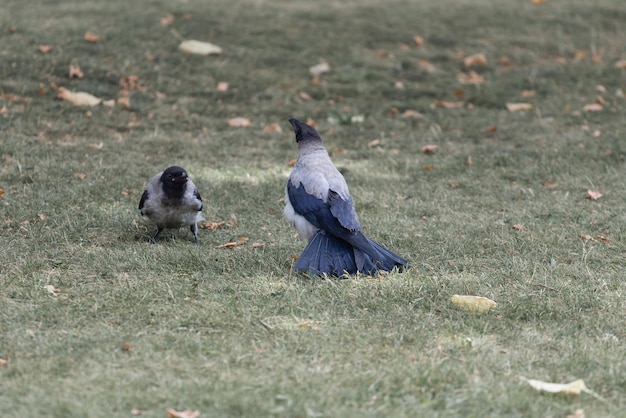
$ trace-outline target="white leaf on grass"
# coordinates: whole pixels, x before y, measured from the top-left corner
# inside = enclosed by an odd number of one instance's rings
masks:
[[[281,330],[296,330],[308,328],[313,329],[319,329],[320,321],[303,319],[293,316],[272,316],[260,320],[261,324],[266,328],[270,330],[280,329]]]
[[[605,401],[602,397],[589,389],[586,386],[583,379],[579,379],[567,384],[552,383],[534,379],[528,379],[520,375],[521,380],[527,383],[536,390],[555,394],[578,395],[582,392],[588,393],[598,399]]]
[[[459,295],[453,295],[451,298],[451,302],[457,306],[467,311],[474,312],[487,312],[497,306],[496,302],[488,298],[479,296]]]
[[[84,92],[73,92],[63,87],[59,87],[57,91],[57,97],[67,101],[77,106],[94,106],[99,105],[103,100],[88,93]]]
[[[322,62],[318,64],[310,67],[309,69],[310,73],[314,76],[318,76],[324,73],[326,73],[330,71],[330,67],[328,63],[326,62]]]
[[[179,45],[179,49],[187,53],[200,55],[221,54],[222,52],[222,48],[216,45],[206,42],[199,41],[195,40],[185,40]]]

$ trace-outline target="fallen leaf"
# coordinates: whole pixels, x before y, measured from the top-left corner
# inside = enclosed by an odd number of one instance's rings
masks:
[[[481,84],[485,82],[484,77],[480,75],[474,71],[471,71],[467,74],[463,73],[459,73],[457,77],[458,82],[461,84]]]
[[[89,41],[87,42],[97,43],[102,41],[102,39],[100,36],[96,35],[91,32],[88,31],[84,36],[84,40]]]
[[[493,125],[487,128],[487,132],[493,133],[497,131],[497,126],[495,125]]]
[[[41,45],[37,47],[42,54],[46,54],[48,53],[52,50],[52,46],[50,45]]]
[[[423,167],[423,170],[429,172],[436,170],[434,166],[427,165]]]
[[[57,289],[52,285],[47,285],[45,286],[44,287],[49,295],[55,296],[58,294],[59,290]]]
[[[448,109],[454,108],[461,107],[463,106],[463,102],[459,101],[455,102],[451,102],[442,100],[435,100],[431,105],[431,107],[440,107]]]
[[[324,73],[330,72],[330,67],[328,63],[324,61],[316,65],[312,66],[309,68],[309,72],[314,76],[318,76]]]
[[[457,182],[451,181],[448,183],[451,188],[454,189],[461,187],[459,186],[461,185]]]
[[[0,358],[0,367],[3,367],[7,365],[8,361],[6,359]]]
[[[311,96],[305,92],[304,91],[300,91],[298,94],[298,95],[302,100],[307,101],[311,100]]]
[[[131,414],[137,416],[137,415],[141,415],[143,414],[143,410],[136,408],[134,408],[131,410]]]
[[[180,50],[186,53],[201,55],[222,54],[222,48],[216,45],[211,43],[194,40],[184,40],[179,46]]]
[[[7,114],[8,112],[8,107],[7,109],[6,105],[3,105],[2,109],[1,107],[0,110],[0,114]]]
[[[224,226],[225,226],[226,222],[227,221],[215,222],[207,221],[199,224],[200,229],[201,228],[205,228],[211,230],[215,230]]]
[[[272,123],[274,124],[267,125],[263,127],[263,131],[267,133],[280,133],[282,132],[282,128],[279,123]]]
[[[0,189],[0,201],[3,197],[4,193],[4,189]]]
[[[506,107],[510,112],[521,111],[528,111],[533,109],[533,105],[528,103],[508,103],[507,102]]]
[[[252,243],[251,247],[254,249],[259,248],[265,245],[264,243],[259,242],[256,242]]]
[[[599,191],[595,191],[590,189],[586,191],[586,197],[591,200],[596,200],[603,196]]]
[[[575,52],[574,61],[579,61],[584,59],[587,55],[587,51],[583,50],[578,50]]]
[[[482,53],[478,53],[469,56],[464,59],[464,67],[481,66],[487,66],[488,64],[487,60],[484,54]]]
[[[96,97],[88,93],[84,92],[73,92],[63,87],[59,87],[57,91],[57,97],[64,100],[68,101],[73,104],[77,106],[95,106],[101,103],[102,99]]]
[[[532,4],[539,5],[541,5],[545,3],[545,0],[532,0]]]
[[[522,232],[528,231],[527,230],[527,229],[523,224],[519,223],[514,225],[513,224],[512,229]]]
[[[487,312],[493,309],[497,306],[497,303],[492,300],[488,298],[479,296],[459,295],[453,295],[451,298],[451,302],[464,310],[472,312]]]
[[[582,392],[589,392],[583,380],[579,379],[567,384],[551,383],[533,379],[528,379],[524,377],[520,376],[519,378],[527,383],[536,390],[541,391],[552,393],[556,393],[572,395],[578,395]]]
[[[404,90],[405,88],[404,83],[401,81],[397,81],[394,83],[394,87],[399,90]]]
[[[78,65],[70,65],[69,68],[69,78],[76,78],[81,79],[85,76]]]
[[[424,40],[421,36],[417,36],[417,35],[413,37],[413,39],[417,47],[420,48],[424,46]]]
[[[455,89],[454,92],[454,96],[460,99],[464,97],[465,95],[464,91],[461,89]]]
[[[581,233],[580,238],[586,241],[594,241],[594,238],[590,235],[586,234],[582,234]]]
[[[226,92],[229,88],[229,83],[227,82],[221,81],[220,83],[219,81],[216,87],[216,90],[220,92]]]
[[[103,105],[107,107],[114,107],[115,105],[115,100],[113,99],[109,99],[111,100],[106,100],[102,102]]]
[[[137,91],[146,92],[148,88],[142,86],[138,76],[130,74],[132,75],[125,76],[120,78],[120,88],[124,91],[136,90]]]
[[[536,93],[532,90],[524,90],[520,93],[521,95],[521,96],[526,98],[531,97],[533,97],[535,94]]]
[[[507,57],[506,56],[502,56],[499,60],[499,64],[503,67],[506,68],[512,67],[514,65],[511,60]]]
[[[466,165],[471,168],[473,166],[473,162],[471,156],[468,156],[467,160],[466,161]]]
[[[131,107],[130,102],[130,97],[126,96],[122,96],[124,97],[119,97],[116,102],[117,104],[126,108],[130,108]]]
[[[251,125],[251,121],[249,118],[241,117],[236,117],[228,120],[228,125],[231,127],[247,127]]]
[[[550,188],[550,189],[558,187],[560,185],[557,183],[555,183],[549,180],[547,180],[543,183],[544,187]]]
[[[188,410],[182,411],[178,411],[171,409],[167,409],[167,418],[196,418],[200,416],[200,412],[198,411],[192,411]]]
[[[266,328],[270,330],[296,330],[309,328],[315,330],[319,329],[320,321],[314,320],[307,320],[303,319],[293,316],[270,316],[272,317],[267,317],[260,320],[261,324]]]
[[[611,242],[610,241],[609,239],[604,236],[600,235],[597,235],[596,238],[597,239],[602,242],[607,243]]]
[[[586,105],[585,105],[582,110],[585,111],[591,111],[595,112],[604,110],[603,109],[603,107],[601,104],[597,103],[591,103]]]
[[[626,69],[626,60],[619,60],[614,64],[615,68],[624,69]]]
[[[427,72],[428,73],[433,73],[437,71],[437,69],[435,65],[426,60],[421,60],[417,63],[419,68]]]
[[[129,343],[128,342],[124,342],[121,348],[123,352],[129,352],[133,350],[133,346]]]
[[[420,113],[414,110],[405,110],[401,115],[402,118],[406,118],[421,119],[423,118],[423,115]]]
[[[84,180],[87,176],[86,174],[81,172],[76,172],[78,173],[74,173],[74,176],[82,180]]]
[[[246,242],[250,238],[246,237],[240,237],[235,241],[231,241],[221,245],[216,246],[215,248],[232,248],[236,246],[240,245]]]
[[[433,154],[439,150],[439,146],[434,144],[430,144],[423,146],[421,151],[425,154]]]
[[[297,161],[296,159],[293,159],[289,161],[288,160],[287,165],[289,167],[294,167]]]
[[[596,85],[595,90],[601,93],[605,93],[606,92],[606,88],[602,85]]]

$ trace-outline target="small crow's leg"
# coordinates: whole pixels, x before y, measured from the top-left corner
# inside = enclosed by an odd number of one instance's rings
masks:
[[[151,238],[150,242],[154,244],[155,244],[159,241],[157,239],[159,235],[163,230],[165,228],[158,227],[156,232],[152,238]]]
[[[199,243],[197,231],[198,231],[197,225],[198,224],[194,223],[190,225],[190,229],[191,231],[194,236],[194,243],[197,244]]]

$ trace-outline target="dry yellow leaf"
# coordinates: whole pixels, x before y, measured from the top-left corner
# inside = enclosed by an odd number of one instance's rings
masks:
[[[251,125],[251,121],[249,118],[241,117],[236,117],[228,120],[228,125],[231,127],[247,127]]]
[[[541,391],[552,393],[556,393],[572,395],[577,395],[583,392],[589,392],[583,380],[579,379],[567,384],[551,383],[533,379],[528,379],[524,377],[520,376],[520,379],[527,383],[536,390]]]
[[[603,110],[603,106],[601,104],[597,103],[591,103],[589,104],[588,104],[583,107],[583,111],[589,111],[596,112],[601,111]]]
[[[101,41],[102,41],[102,39],[99,35],[93,34],[94,33],[87,31],[84,36],[84,40],[85,40],[89,42],[97,43]]]
[[[407,118],[422,119],[423,117],[424,116],[420,113],[414,110],[412,110],[408,109],[410,110],[405,110],[401,115],[402,118]]]
[[[457,79],[460,84],[481,84],[485,82],[484,77],[472,70],[468,74],[462,73],[457,74]]]
[[[589,189],[586,193],[586,197],[591,200],[596,200],[602,197],[603,196],[601,192]]]
[[[57,97],[67,101],[77,106],[95,106],[101,103],[102,99],[96,97],[88,93],[84,92],[73,92],[63,87],[59,87],[57,91]]]
[[[184,40],[179,46],[180,50],[186,53],[201,55],[222,54],[222,48],[218,46],[211,43],[194,40]]]
[[[218,91],[223,92],[228,91],[229,85],[229,83],[228,82],[220,81],[222,82],[218,82],[216,89]]]
[[[167,418],[197,418],[201,415],[199,411],[192,411],[188,410],[182,411],[178,411],[171,409],[167,409]]]
[[[309,69],[310,73],[314,76],[318,76],[324,73],[326,73],[330,71],[330,67],[328,63],[326,62],[322,62],[318,64],[310,67]]]
[[[474,312],[487,312],[497,306],[497,303],[492,300],[488,298],[479,296],[459,295],[453,295],[451,298],[451,302],[457,306],[467,311]]]
[[[422,147],[422,153],[427,154],[433,154],[439,150],[439,146],[435,144],[429,144]]]
[[[526,103],[508,103],[506,104],[507,110],[508,110],[512,112],[517,111],[528,111],[533,109],[533,108],[532,104]]]
[[[626,60],[619,60],[613,65],[617,68],[622,69],[626,69]]]
[[[477,66],[487,66],[488,64],[487,60],[484,54],[480,53],[479,53],[468,56],[464,60],[464,64],[466,67]]]

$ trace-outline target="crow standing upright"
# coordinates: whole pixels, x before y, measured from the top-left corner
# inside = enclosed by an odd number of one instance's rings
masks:
[[[188,178],[188,174],[182,167],[172,166],[152,177],[142,195],[139,204],[140,214],[146,216],[157,226],[157,230],[151,241],[156,243],[159,234],[166,228],[179,228],[188,225],[193,234],[195,243],[198,244],[197,223],[202,219],[201,212],[203,205],[201,197],[194,183]]]
[[[294,130],[299,152],[297,161],[287,183],[284,214],[302,238],[308,240],[308,244],[300,256],[295,266],[298,271],[307,271],[313,274],[341,275],[345,273],[356,273],[373,274],[379,271],[390,271],[395,267],[401,270],[408,265],[407,260],[393,253],[362,234],[360,225],[349,190],[344,178],[331,161],[318,132],[312,127],[294,118],[288,119]]]

